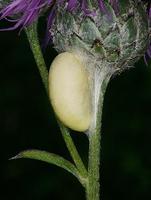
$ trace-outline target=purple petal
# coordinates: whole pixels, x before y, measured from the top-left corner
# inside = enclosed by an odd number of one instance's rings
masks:
[[[76,0],[69,0],[68,3],[67,10],[72,11],[77,8],[77,6],[79,2]]]
[[[119,0],[111,0],[109,1],[114,10],[116,14],[119,14]]]
[[[51,39],[52,41],[52,36],[49,30],[51,29],[49,28],[51,28],[55,18],[56,12],[55,8],[53,6],[53,8],[50,13],[47,20],[47,25],[46,32],[43,44],[42,43],[42,48],[45,49],[48,44]]]
[[[98,0],[99,7],[101,11],[106,12],[106,8],[103,0]]]
[[[16,24],[14,25],[10,28],[6,29],[0,29],[1,31],[4,30],[13,30],[20,27],[24,28],[24,27],[28,26],[34,22],[34,21],[38,19],[39,15],[41,12],[42,8],[44,8],[47,6],[48,6],[52,5],[54,1],[52,0],[18,0],[14,0],[0,11],[0,20],[2,19],[6,19],[6,20],[14,16],[14,15],[17,16],[18,14],[18,18],[14,20],[17,20],[13,22]],[[8,21],[10,21],[9,19]]]

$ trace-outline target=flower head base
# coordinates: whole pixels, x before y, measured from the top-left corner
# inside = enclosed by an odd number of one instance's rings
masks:
[[[130,0],[124,1],[111,0],[105,1],[101,0],[85,1],[78,1],[74,2],[75,7],[70,6],[71,9],[67,9],[69,8],[66,3],[61,6],[57,6],[56,19],[55,17],[54,23],[51,27],[50,31],[53,37],[53,42],[56,48],[59,52],[68,51],[74,51],[78,50],[85,54],[89,58],[99,65],[99,63],[105,62],[112,69],[117,71],[121,71],[133,65],[139,58],[143,56],[146,50],[149,45],[149,19],[145,4],[141,2],[134,1]]]

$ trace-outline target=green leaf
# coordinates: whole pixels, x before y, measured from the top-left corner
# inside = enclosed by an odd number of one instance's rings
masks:
[[[53,164],[66,170],[72,174],[79,180],[82,185],[85,185],[85,180],[81,176],[77,168],[69,161],[58,155],[44,151],[38,150],[34,150],[35,149],[31,150],[26,150],[21,152],[17,155],[11,158],[10,160],[18,159],[22,158],[26,158],[38,160],[43,161],[48,163]]]

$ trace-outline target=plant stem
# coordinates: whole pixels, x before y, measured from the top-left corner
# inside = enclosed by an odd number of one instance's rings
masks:
[[[95,115],[97,115],[93,117],[97,120],[94,120],[94,127],[90,130],[89,135],[89,154],[88,173],[88,183],[86,191],[86,196],[87,200],[100,200],[100,158],[101,138],[101,122],[103,106],[103,102],[105,93],[110,77],[110,75],[105,75],[101,77],[103,78],[103,80],[96,78],[96,80],[98,83],[94,86],[95,88],[95,93],[94,98],[96,98],[95,101]]]
[[[70,150],[70,155],[71,153],[72,158],[74,161],[76,166],[79,171],[83,176],[85,178],[87,178],[88,174],[88,173],[84,165],[82,159],[81,161],[81,157],[80,157],[78,152],[74,144],[70,134],[69,130],[66,128],[61,124],[60,123],[60,128],[64,139],[68,149]]]
[[[39,70],[42,81],[45,87],[46,92],[48,95],[48,71],[43,56],[39,42],[37,30],[37,22],[35,22],[29,27],[25,29],[29,43],[35,59],[37,66]],[[67,147],[74,162],[77,168],[83,177],[86,178],[87,176],[87,171],[75,146],[69,131],[62,123],[58,121],[62,135]]]
[[[48,95],[48,71],[42,54],[41,49],[39,42],[37,28],[37,22],[34,22],[33,24],[25,29],[26,34],[32,51],[38,68],[43,83],[47,93]]]

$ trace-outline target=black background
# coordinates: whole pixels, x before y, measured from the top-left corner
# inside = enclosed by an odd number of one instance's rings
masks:
[[[8,159],[15,155],[22,150],[34,148],[45,150],[63,155],[66,159],[71,159],[66,148],[47,97],[25,35],[23,30],[19,36],[17,31],[12,32],[0,32],[0,191],[0,200],[58,200],[62,199],[85,200],[84,191],[76,179],[62,169],[37,161],[24,159],[9,161]],[[151,68],[145,65],[142,58],[133,68],[112,79],[109,85],[106,93],[103,114],[102,140],[101,163],[101,196],[103,200],[132,200],[151,199],[151,194],[150,190],[151,186]],[[88,145],[87,137],[81,133],[71,133],[83,159],[86,164]],[[48,68],[56,53],[52,46],[45,51],[45,57]],[[0,22],[0,27],[5,26],[4,22]],[[41,32],[43,33],[45,29],[42,25]]]

